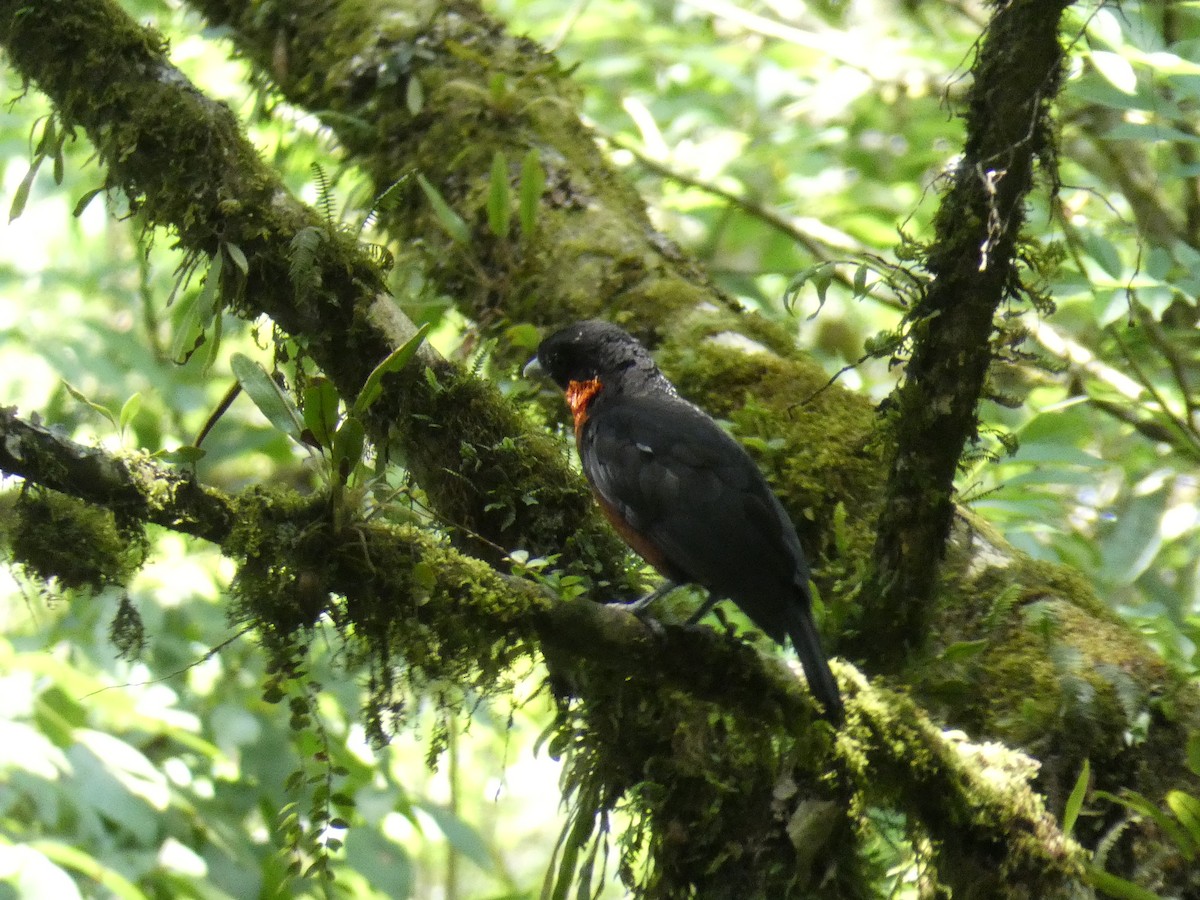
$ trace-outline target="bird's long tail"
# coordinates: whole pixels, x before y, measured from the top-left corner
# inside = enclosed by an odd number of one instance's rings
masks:
[[[844,718],[844,709],[839,689],[827,662],[808,604],[804,602],[790,605],[787,626],[787,631],[800,660],[811,691],[824,708],[824,717],[834,725],[840,725]]]

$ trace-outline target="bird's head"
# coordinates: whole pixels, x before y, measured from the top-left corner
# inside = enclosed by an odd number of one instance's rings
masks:
[[[588,320],[572,324],[546,337],[539,346],[535,357],[525,369],[527,375],[543,372],[564,390],[573,383],[581,383],[596,380],[606,385],[617,384],[630,375],[651,380],[662,378],[657,367],[647,350],[631,336],[616,325],[597,320]]]

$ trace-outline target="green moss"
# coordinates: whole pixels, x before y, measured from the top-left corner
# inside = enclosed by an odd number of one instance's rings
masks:
[[[621,800],[621,810],[634,820],[621,839],[621,868],[626,885],[639,897],[703,896],[713,898],[840,896],[838,884],[855,884],[857,861],[833,850],[849,834],[848,804],[834,783],[813,768],[815,760],[827,759],[829,746],[823,729],[801,730],[796,734],[718,710],[685,694],[637,682],[609,685],[579,669],[575,674],[590,685],[586,708],[563,709],[550,753],[570,750],[563,776],[564,795],[577,815],[567,826],[564,852],[586,860],[607,839],[608,815]],[[562,869],[559,878],[587,883],[585,873]],[[828,866],[837,857],[837,869]]]
[[[9,544],[13,559],[31,575],[44,581],[55,579],[64,588],[96,591],[109,584],[123,584],[146,561],[147,545],[139,526],[119,523],[113,512],[52,491],[30,487],[23,490],[17,503],[9,537]]]
[[[222,553],[238,562],[239,568],[230,588],[235,600],[232,616],[237,620],[254,623],[269,640],[285,643],[298,629],[313,625],[328,605],[327,564],[332,545],[326,499],[319,497],[304,497],[288,489],[255,487],[234,498],[234,527],[222,545]]]

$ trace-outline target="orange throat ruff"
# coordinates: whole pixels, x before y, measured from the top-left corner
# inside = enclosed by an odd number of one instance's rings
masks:
[[[602,390],[602,383],[598,378],[585,381],[570,381],[565,392],[566,400],[574,418],[574,428],[577,440],[588,417],[588,407],[597,394]]]

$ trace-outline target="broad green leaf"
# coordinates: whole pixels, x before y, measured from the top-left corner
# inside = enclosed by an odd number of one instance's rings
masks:
[[[333,384],[327,377],[314,378],[304,390],[303,399],[303,417],[306,428],[318,446],[326,448],[331,446],[334,431],[337,426],[339,397]]]
[[[1167,805],[1186,829],[1192,840],[1195,849],[1200,847],[1200,799],[1181,790],[1172,790],[1167,793],[1165,800]]]
[[[223,268],[223,254],[217,253],[211,260],[200,291],[185,297],[178,314],[177,325],[171,348],[171,358],[181,364],[186,363],[195,351],[206,342],[205,333],[218,312],[219,285]],[[205,367],[209,366],[215,353],[215,347],[210,350]],[[219,342],[219,333],[213,336]]]
[[[433,803],[423,802],[416,805],[425,811],[436,823],[454,850],[473,862],[483,871],[490,872],[493,866],[492,855],[485,842],[475,828],[446,807]]]
[[[1076,782],[1066,802],[1062,822],[1062,831],[1069,836],[1072,832],[1087,793],[1090,782],[1090,761],[1085,759]]]
[[[292,401],[259,363],[240,353],[234,353],[230,360],[231,369],[247,395],[274,427],[298,442],[302,442],[301,436],[304,428],[302,417]]]
[[[464,220],[453,210],[434,186],[426,179],[424,175],[418,174],[417,178],[418,182],[429,201],[436,218],[446,232],[456,243],[467,244],[470,240],[470,231]]]
[[[505,238],[508,234],[511,221],[511,191],[508,178],[508,162],[502,151],[496,151],[492,161],[487,211],[488,215],[489,227],[496,237]]]
[[[236,244],[230,242],[226,242],[221,245],[228,255],[230,259],[243,275],[248,275],[248,261],[246,256],[242,249]]]
[[[431,326],[429,322],[420,327],[414,335],[400,347],[394,351],[374,369],[368,377],[353,405],[351,415],[361,419],[370,406],[377,400],[382,391],[381,381],[384,375],[401,369],[413,358]]]
[[[340,481],[345,483],[362,458],[365,445],[365,433],[362,423],[353,416],[348,416],[339,426],[333,439],[332,452],[334,467]]]
[[[198,321],[199,292],[193,292],[186,295],[180,303],[169,357],[178,364],[186,363],[191,356],[204,340],[204,332]]]
[[[1111,84],[1123,93],[1131,95],[1137,92],[1137,76],[1130,62],[1119,54],[1107,51],[1095,50],[1090,55],[1090,59],[1102,76]]]
[[[1170,490],[1165,487],[1150,493],[1135,497],[1129,502],[1117,520],[1115,528],[1103,535],[1099,542],[1103,564],[1102,576],[1108,581],[1118,584],[1132,584],[1153,562],[1163,543],[1161,522],[1170,497]]]

